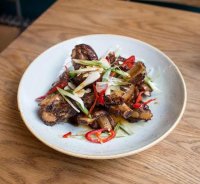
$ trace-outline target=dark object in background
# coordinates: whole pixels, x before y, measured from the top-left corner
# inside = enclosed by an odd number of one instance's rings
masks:
[[[7,25],[19,27],[24,28],[26,27],[34,20],[40,15],[47,9],[49,8],[49,6],[53,4],[56,0],[44,0],[46,1],[36,0],[0,0],[0,23],[3,24],[7,24]]]
[[[171,8],[183,10],[199,13],[200,13],[200,0],[199,0],[199,4],[198,1],[194,6],[193,4],[189,5],[189,3],[185,4],[184,3],[182,0],[180,3],[178,3],[179,1],[176,2],[176,0],[172,1],[171,0],[167,1],[167,0],[164,1],[160,0],[161,1],[157,0],[131,0],[129,1],[142,3],[149,4],[159,6]]]

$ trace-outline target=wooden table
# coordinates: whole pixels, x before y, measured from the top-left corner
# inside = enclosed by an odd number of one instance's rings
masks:
[[[1,104],[0,111],[0,184],[55,184],[59,183],[76,184],[80,183],[85,184],[103,183],[116,184],[136,183],[169,184],[169,183],[188,184],[200,183],[200,81],[200,15],[183,11],[169,9],[122,1],[104,0],[99,1],[97,0],[60,0],[51,7],[0,55],[0,100]],[[73,37],[94,33],[108,33],[124,35],[140,39],[157,47],[163,51],[173,59],[181,71],[186,82],[188,93],[188,98],[187,107],[183,117],[180,123],[177,127],[166,139],[155,146],[139,154],[123,158],[112,160],[87,160],[70,157],[60,153],[46,146],[35,138],[24,125],[17,108],[17,102],[16,98],[18,85],[24,71],[36,56],[54,44]]]

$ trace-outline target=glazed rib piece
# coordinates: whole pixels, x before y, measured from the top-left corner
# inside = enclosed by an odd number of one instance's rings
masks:
[[[83,115],[78,115],[77,120],[78,124],[82,124],[91,126],[93,129],[102,128],[113,129],[116,125],[116,124],[113,119],[106,111],[102,110],[98,110],[93,113],[92,118],[88,118],[88,117],[82,114]]]
[[[141,108],[139,109],[134,109],[131,115],[128,119],[130,122],[136,122],[140,120],[148,121],[149,120],[153,117],[153,115],[150,109]]]
[[[91,107],[95,99],[94,93],[92,91],[91,93],[85,94],[82,98],[83,101],[86,107],[89,108]]]
[[[133,84],[141,84],[139,83],[143,82],[144,79],[146,74],[146,68],[144,64],[145,63],[140,62],[136,62],[135,65],[127,72],[129,73],[131,77],[129,81]]]
[[[114,91],[109,95],[105,96],[105,105],[118,105],[123,104],[124,100],[123,98],[124,92],[120,90],[116,90],[118,91]]]
[[[95,52],[89,45],[83,44],[78,44],[80,45],[76,45],[74,49],[73,48],[72,53],[71,55],[72,59],[90,60],[98,60],[97,54]],[[74,69],[79,69],[81,65],[78,64],[73,62]]]
[[[47,125],[51,125],[51,126],[57,123],[57,122],[66,120],[71,117],[76,115],[77,112],[65,101],[61,95],[57,94],[53,94],[48,96],[43,100],[41,101],[39,105],[40,107],[39,114],[41,118]]]
[[[112,114],[120,115],[126,119],[130,117],[133,111],[126,103],[121,104],[123,105],[119,105],[111,106],[109,108],[109,112],[114,113]]]
[[[89,60],[98,60],[97,54],[95,52],[89,45],[83,44],[78,44],[80,45],[76,45],[74,49],[73,48],[71,56],[72,60],[74,59]],[[81,74],[72,79],[72,82],[77,85],[78,85],[85,80],[84,74]],[[73,65],[75,70],[79,69],[81,66],[81,65],[76,63],[73,61]]]
[[[134,122],[141,120],[147,121],[151,119],[153,115],[148,106],[149,101],[153,101],[153,99],[147,101],[142,97],[151,96],[152,89],[150,88],[151,84],[146,80],[147,78],[146,68],[143,62],[135,62],[135,56],[132,56],[127,59],[117,55],[113,52],[109,53],[106,58],[99,60],[96,53],[89,45],[83,44],[79,44],[74,47],[71,55],[73,66],[75,71],[69,71],[67,70],[60,76],[58,81],[54,83],[52,88],[56,88],[53,93],[45,95],[45,97],[39,104],[40,107],[39,114],[44,123],[51,126],[61,121],[65,121],[69,119],[73,119],[73,123],[76,124],[87,125],[94,129],[103,128],[110,129],[114,129],[117,123],[115,116]],[[93,72],[96,71],[98,77],[88,77]],[[132,64],[126,62],[130,62],[130,58],[134,58]],[[107,71],[109,71],[106,78],[106,76]],[[74,59],[77,59],[76,64]],[[105,89],[100,89],[106,87]]]

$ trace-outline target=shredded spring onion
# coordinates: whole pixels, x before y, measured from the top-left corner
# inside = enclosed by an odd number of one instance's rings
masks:
[[[79,109],[76,108],[72,102],[68,99],[58,90],[59,92],[62,96],[71,106],[71,107],[79,113],[80,112]]]
[[[151,78],[147,77],[145,77],[144,81],[150,86],[153,91],[157,92],[161,92],[162,91],[158,88],[157,87],[155,84],[156,83],[153,83]]]
[[[102,78],[102,82],[106,82],[110,79],[109,78],[111,72],[111,69],[107,69]]]
[[[81,104],[77,102],[77,104],[81,110],[84,114],[89,115],[90,118],[92,116],[88,114],[90,113],[89,112],[85,106],[83,106],[85,107],[81,106]]]
[[[103,68],[97,67],[86,67],[88,68],[84,68],[77,70],[73,70],[69,72],[69,73],[73,75],[74,74],[79,74],[93,71],[99,71],[101,74],[103,72]]]
[[[84,105],[83,101],[82,100],[78,95],[70,93],[70,92],[60,89],[62,88],[57,88],[57,89],[59,92],[60,93],[64,96],[67,96],[75,101],[76,101],[77,104],[82,111],[87,115],[89,114],[87,113],[89,113],[87,109]]]
[[[98,61],[99,60],[93,60],[91,61],[87,60],[83,60],[73,59],[74,62],[80,64],[88,66],[98,66],[103,68],[106,69],[110,68],[110,65],[106,59],[102,59]]]
[[[125,125],[121,124],[120,125],[120,129],[126,133],[126,134],[131,135],[134,133],[130,130],[132,129],[128,129]]]
[[[113,71],[122,76],[126,78],[130,78],[130,74],[121,70],[121,69],[112,68],[112,72]]]
[[[74,93],[75,93],[82,89],[86,86],[93,83],[94,82],[98,79],[100,78],[100,76],[99,72],[95,71],[93,72],[91,72],[85,80],[78,86],[74,89]]]
[[[71,82],[68,82],[68,86],[72,89],[75,89],[76,86]]]
[[[92,90],[88,88],[87,90],[83,89],[82,89],[75,93],[76,94],[81,98],[82,97],[86,94],[84,93],[90,93],[91,91]]]

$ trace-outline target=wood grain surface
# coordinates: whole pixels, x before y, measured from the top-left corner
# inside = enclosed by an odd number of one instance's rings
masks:
[[[20,33],[20,29],[18,28],[5,25],[0,25],[0,52],[10,44],[8,43],[11,43]]]
[[[61,0],[52,6],[0,55],[0,101],[1,105],[0,110],[0,184],[55,184],[59,183],[76,184],[92,184],[96,183],[109,184],[172,184],[200,184],[200,178],[200,81],[200,15],[187,12],[122,1],[104,0]],[[64,40],[74,37],[94,33],[108,33],[125,35],[139,39],[149,43],[157,47],[166,53],[177,65],[181,71],[186,82],[188,93],[188,100],[186,110],[180,123],[172,133],[164,140],[155,146],[139,154],[123,158],[112,160],[87,160],[70,157],[60,153],[46,146],[35,138],[28,130],[25,126],[20,116],[17,106],[16,96],[19,82],[25,70],[35,57],[52,45]]]

